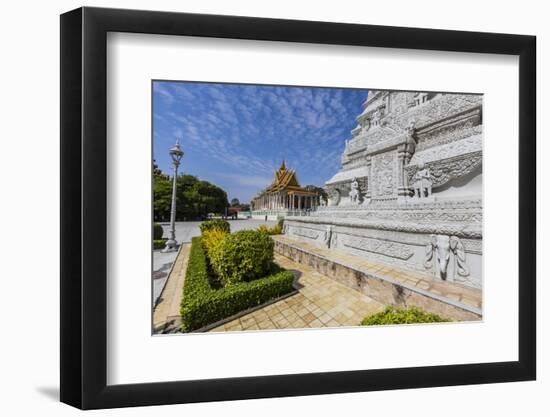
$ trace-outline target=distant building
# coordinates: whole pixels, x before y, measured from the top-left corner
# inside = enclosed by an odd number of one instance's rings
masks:
[[[271,220],[289,215],[302,215],[307,214],[311,211],[316,209],[319,204],[319,192],[309,189],[300,185],[294,170],[288,170],[283,159],[280,167],[275,173],[273,182],[267,187],[256,195],[251,202],[252,218],[261,218],[267,216]]]

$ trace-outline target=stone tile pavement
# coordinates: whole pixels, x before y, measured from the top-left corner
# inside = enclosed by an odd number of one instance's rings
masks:
[[[358,325],[364,317],[380,311],[384,309],[384,305],[323,275],[306,265],[300,264],[280,255],[275,255],[275,261],[284,268],[292,270],[295,274],[299,288],[298,293],[210,330],[212,332],[300,328],[312,328],[350,326]]]
[[[191,243],[183,243],[177,255],[177,257],[171,271],[168,276],[168,279],[159,297],[158,302],[153,311],[153,328],[155,333],[178,331],[181,323],[180,316],[180,305],[190,248]]]

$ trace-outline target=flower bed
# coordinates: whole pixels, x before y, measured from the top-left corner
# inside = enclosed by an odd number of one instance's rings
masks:
[[[269,273],[265,277],[246,282],[241,282],[216,289],[210,284],[213,280],[209,268],[208,260],[200,237],[194,237],[192,241],[180,309],[182,325],[182,331],[187,332],[195,330],[271,300],[277,298],[294,290],[293,285],[294,275],[272,263]]]

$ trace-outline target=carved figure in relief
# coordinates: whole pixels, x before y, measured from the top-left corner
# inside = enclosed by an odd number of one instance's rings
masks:
[[[431,177],[430,169],[424,166],[426,165],[422,162],[419,163],[417,172],[413,175],[413,183],[414,193],[415,197],[420,198],[424,198],[431,197],[432,193],[432,187],[433,183]]]
[[[350,202],[354,204],[359,204],[361,200],[361,194],[358,181],[357,181],[356,177],[353,177],[353,178],[350,185],[351,189],[349,194]]]
[[[337,234],[335,233],[331,233],[331,239],[329,244],[329,248],[334,248],[336,247],[337,239]]]
[[[363,125],[363,131],[366,132],[370,129],[371,123],[370,119],[365,119]]]
[[[335,188],[329,188],[327,191],[329,197],[328,200],[328,205],[331,206],[337,206],[340,202],[341,197],[341,193],[339,189]]]
[[[457,274],[464,277],[469,275],[469,270],[466,264],[466,258],[464,246],[458,237],[452,236],[450,239],[450,247],[455,255],[455,261],[456,265],[455,270]]]
[[[381,119],[383,116],[383,112],[381,107],[377,108],[373,115],[372,119],[373,123],[374,126],[378,126],[380,125]]]
[[[469,270],[466,264],[466,258],[464,246],[458,237],[454,236],[440,235],[431,235],[431,241],[426,247],[424,266],[427,269],[434,267],[437,274],[442,280],[447,280],[448,270],[451,254],[454,254],[453,269],[454,274],[453,281],[458,275],[465,277],[469,275]],[[435,256],[435,265],[434,262],[434,254]]]
[[[323,242],[326,247],[329,248],[331,247],[331,243],[332,239],[333,229],[331,225],[327,226],[327,227],[323,237]]]
[[[406,129],[405,149],[406,161],[407,164],[410,160],[410,159],[414,153],[416,148],[416,136],[415,138],[416,130],[416,122],[411,120],[408,125]]]

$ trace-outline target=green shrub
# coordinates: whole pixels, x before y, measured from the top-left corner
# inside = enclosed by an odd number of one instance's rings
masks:
[[[274,226],[271,228],[263,224],[261,224],[258,228],[257,230],[268,235],[277,235],[282,233],[282,228],[283,227],[278,224]]]
[[[230,224],[226,220],[218,219],[215,219],[211,220],[205,221],[201,223],[200,228],[201,234],[208,230],[217,229],[230,233]]]
[[[209,256],[210,263],[214,271],[224,286],[232,285],[240,282],[249,281],[263,277],[268,273],[273,261],[274,242],[267,234],[253,230],[243,230],[228,235],[217,245]]]
[[[154,240],[158,240],[162,239],[163,235],[163,227],[159,224],[155,223],[154,225],[153,232],[153,238]]]
[[[370,325],[406,324],[423,323],[447,322],[450,321],[437,315],[425,311],[417,307],[411,307],[407,309],[401,309],[389,306],[383,311],[367,317],[361,322],[361,325],[369,326]]]
[[[157,250],[158,249],[163,249],[165,248],[167,239],[157,239],[153,240],[153,249]]]
[[[226,231],[216,228],[212,228],[214,229],[206,230],[202,233],[201,240],[202,244],[209,258],[215,249],[228,234]]]
[[[231,316],[249,308],[256,306],[293,291],[293,285],[294,277],[292,272],[277,268],[272,274],[260,279],[250,282],[244,282],[219,289],[212,289],[209,284],[209,280],[206,255],[200,237],[192,238],[192,244],[189,257],[180,309],[182,323],[181,328],[184,332],[192,331]]]
[[[264,224],[261,224],[258,228],[257,230],[262,233],[269,234],[269,227]]]

